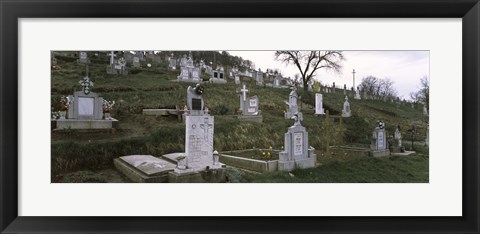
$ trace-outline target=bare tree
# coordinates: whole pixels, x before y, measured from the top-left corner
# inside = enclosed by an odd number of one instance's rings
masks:
[[[308,83],[312,78],[317,70],[322,69],[332,70],[336,72],[340,73],[342,67],[341,62],[346,59],[341,51],[276,51],[275,56],[276,60],[283,62],[288,65],[288,64],[292,64],[296,66],[299,70],[303,85],[305,91],[307,91]]]
[[[391,80],[387,78],[386,79],[382,79],[372,76],[368,76],[364,78],[363,78],[359,86],[362,90],[366,90],[368,94],[373,96],[380,97],[388,97],[392,98],[396,97],[398,93],[394,87],[394,82]]]

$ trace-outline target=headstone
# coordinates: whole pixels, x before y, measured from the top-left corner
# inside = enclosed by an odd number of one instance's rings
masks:
[[[428,112],[427,108],[425,104],[423,104],[423,114],[427,116],[428,116]]]
[[[59,119],[57,122],[57,129],[93,129],[112,128],[113,124],[112,123],[118,121],[109,116],[108,119],[104,119],[104,99],[97,94],[91,91],[91,89],[94,85],[87,75],[83,79],[78,82],[82,89],[81,91],[74,92],[74,94],[67,97],[68,102],[67,119]]]
[[[87,52],[81,51],[80,53],[79,51],[79,56],[78,63],[87,64],[91,63],[90,62],[89,58],[88,60],[88,56]]]
[[[175,60],[174,56],[172,52],[171,57],[170,55],[168,62],[169,60],[169,69],[174,70],[176,69],[176,58]]]
[[[259,68],[257,73],[256,76],[256,81],[257,85],[262,86],[263,86],[263,74],[260,68]]]
[[[235,83],[236,84],[238,84],[236,85],[240,84],[240,78],[238,74],[236,74],[234,75]]]
[[[344,84],[343,95],[347,95],[347,91],[346,84]]]
[[[138,57],[133,57],[133,67],[136,68],[140,68],[140,58]]]
[[[188,58],[185,54],[180,62],[180,68],[181,72],[179,76],[177,78],[178,81],[200,83],[201,81],[201,70],[199,67],[195,67],[193,63],[193,59],[190,51]]]
[[[397,126],[396,130],[395,131],[394,138],[396,142],[398,147],[402,147],[402,140],[401,140],[402,138],[400,130],[400,126]]]
[[[360,100],[361,99],[360,94],[360,90],[358,86],[357,88],[354,99]]]
[[[281,84],[280,85],[282,78],[282,77],[280,73],[279,73],[275,76],[273,84],[274,89],[275,88],[280,88]]]
[[[206,114],[203,96],[204,88],[198,84],[193,89],[190,85],[187,90],[187,107],[188,111],[185,116],[186,133],[185,140],[186,168],[196,171],[201,170],[205,170],[207,167],[212,168],[220,167],[214,164],[213,153],[214,117]],[[183,170],[179,168],[176,172]]]
[[[110,63],[106,68],[107,75],[108,74],[112,74],[110,75],[119,74],[125,75],[129,73],[128,72],[126,68],[127,61],[122,57],[117,60],[115,60],[116,55],[115,55],[114,51],[111,51],[110,56]]]
[[[315,115],[322,115],[326,113],[324,113],[323,104],[323,98],[322,94],[318,93],[316,93],[315,100]]]
[[[212,76],[210,79],[211,84],[212,83],[221,84],[226,84],[227,82],[226,77],[225,79],[224,68],[222,67],[217,67],[217,69],[213,71]]]
[[[351,112],[350,105],[348,101],[348,96],[345,96],[345,100],[342,111],[342,117],[349,117],[351,116]]]
[[[285,113],[285,119],[291,119],[295,114],[299,112],[298,103],[298,95],[296,91],[295,87],[293,87],[292,90],[289,95],[289,99],[288,102],[284,102],[286,103],[288,107],[286,112]]]
[[[333,81],[332,88],[332,93],[335,93],[336,91],[335,81],[334,83]]]
[[[377,121],[377,126],[373,132],[373,136],[371,147],[371,154],[376,157],[379,156],[386,156],[390,155],[390,151],[388,145],[387,136],[387,132],[385,131],[385,127],[384,122],[380,120],[381,121]]]
[[[301,119],[299,115],[295,114],[292,118],[296,121],[293,126],[289,127],[287,133],[285,133],[284,142],[284,151],[279,153],[278,170],[281,171],[290,171],[296,168],[310,168],[315,167],[316,161],[316,156],[314,153],[314,148],[308,146],[308,133],[305,128],[300,123]]]

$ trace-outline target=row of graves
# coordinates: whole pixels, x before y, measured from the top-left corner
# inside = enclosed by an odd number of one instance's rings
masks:
[[[299,111],[291,117],[295,122],[286,130],[284,142],[284,150],[271,151],[279,157],[273,160],[259,160],[235,156],[235,152],[220,153],[215,150],[213,145],[215,118],[209,114],[203,99],[204,88],[198,83],[193,89],[190,85],[187,89],[187,103],[184,114],[185,122],[185,152],[171,153],[157,157],[150,155],[132,155],[124,156],[114,159],[114,166],[134,182],[163,182],[190,182],[225,182],[226,165],[243,168],[255,171],[288,171],[298,168],[310,168],[316,166],[316,156],[312,147],[308,143],[308,131],[301,125],[302,115]],[[258,98],[246,98],[246,86],[243,86],[242,107],[247,109],[258,106]],[[259,112],[255,107],[252,111]]]

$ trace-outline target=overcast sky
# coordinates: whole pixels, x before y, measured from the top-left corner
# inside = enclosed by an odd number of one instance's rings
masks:
[[[342,73],[338,74],[331,72],[323,71],[317,71],[316,75],[314,79],[330,85],[334,82],[342,88],[344,83],[350,88],[353,84],[352,70],[355,69],[355,85],[358,86],[363,78],[370,75],[380,78],[390,78],[394,83],[394,87],[398,92],[400,97],[409,100],[409,93],[419,89],[420,79],[424,76],[429,76],[429,51],[343,51],[344,55],[346,59],[343,63]],[[286,65],[274,59],[274,51],[227,51],[232,55],[239,56],[255,63],[257,69],[261,68],[264,72],[267,68],[272,69],[279,69],[285,77],[292,77],[300,71],[293,65]]]

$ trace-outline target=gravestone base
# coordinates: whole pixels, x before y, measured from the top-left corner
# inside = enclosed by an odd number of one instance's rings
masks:
[[[226,181],[226,170],[224,166],[218,168],[199,171],[181,170],[176,169],[168,173],[168,182],[171,183],[221,183]]]
[[[390,154],[390,150],[388,149],[384,149],[386,150],[372,150],[370,151],[370,155],[374,157],[382,157],[389,156]]]
[[[106,119],[100,120],[91,120],[69,119],[58,119],[56,122],[56,129],[105,129],[114,128],[118,126],[118,120],[111,118],[112,119],[104,120]]]
[[[211,83],[220,84],[225,84],[228,82],[224,79],[214,78],[210,78],[209,82]]]
[[[174,170],[176,165],[170,162],[154,157],[150,155],[132,155],[128,156],[124,156],[116,159],[114,159],[114,166],[127,177],[134,182],[141,183],[165,183],[169,180],[168,173]]]
[[[281,160],[284,158],[288,157],[288,152],[284,151],[280,152],[279,156],[280,160],[278,162],[278,171],[290,171],[294,169],[301,169],[312,168],[316,166],[316,155],[314,154],[314,150],[308,150],[308,158],[301,159],[287,160]]]
[[[246,121],[262,123],[263,121],[263,116],[261,115],[239,115],[237,116],[236,117],[236,118],[242,121]]]

